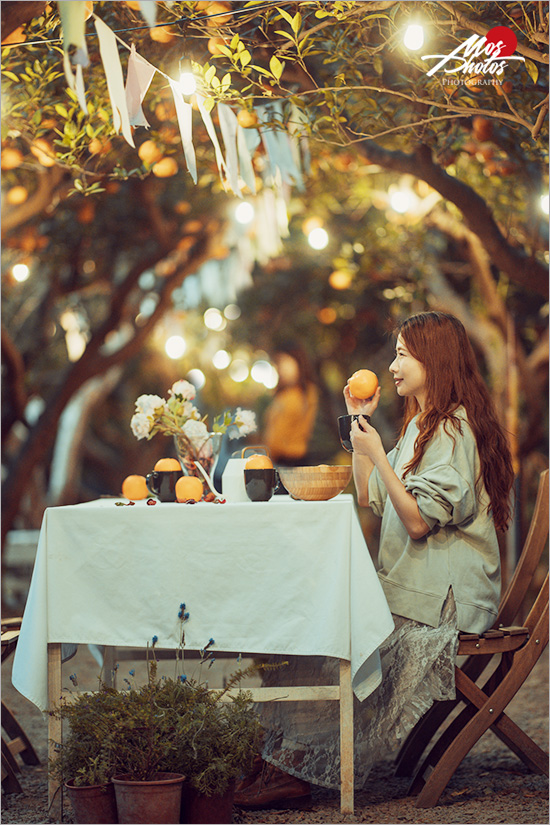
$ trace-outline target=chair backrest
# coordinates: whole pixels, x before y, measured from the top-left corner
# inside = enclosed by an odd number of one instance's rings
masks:
[[[512,625],[522,606],[543,552],[549,530],[549,471],[545,470],[540,475],[538,491],[535,506],[528,533],[521,555],[513,575],[501,600],[499,612],[494,628]]]

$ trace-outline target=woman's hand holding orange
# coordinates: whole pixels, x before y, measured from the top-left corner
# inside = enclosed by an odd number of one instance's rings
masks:
[[[374,394],[371,398],[365,400],[357,398],[351,394],[349,387],[349,383],[347,383],[343,392],[348,414],[359,414],[371,416],[377,407],[380,399],[381,390],[379,385]]]

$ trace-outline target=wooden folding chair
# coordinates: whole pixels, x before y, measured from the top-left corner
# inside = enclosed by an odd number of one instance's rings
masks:
[[[396,773],[402,776],[411,775],[428,744],[454,709],[463,702],[466,706],[437,739],[415,775],[409,790],[409,794],[417,794],[416,807],[430,807],[436,804],[441,794],[460,763],[489,727],[534,772],[548,774],[548,757],[503,711],[524,682],[548,643],[548,575],[523,626],[512,625],[522,606],[543,552],[548,534],[548,469],[541,474],[535,507],[528,534],[518,565],[502,599],[497,619],[492,629],[482,635],[460,633],[458,655],[468,657],[463,664],[455,669],[457,699],[435,703],[410,733],[397,758]],[[485,671],[500,659],[499,664],[481,686],[477,683]]]
[[[23,729],[5,703],[1,701],[1,724],[6,734],[6,739],[2,734],[1,741],[2,787],[5,793],[21,793],[22,791],[17,775],[21,770],[15,757],[19,754],[25,764],[38,765],[40,761],[31,743]],[[1,659],[2,665],[15,649],[19,635],[21,623],[21,617],[12,619],[2,619],[1,634]]]

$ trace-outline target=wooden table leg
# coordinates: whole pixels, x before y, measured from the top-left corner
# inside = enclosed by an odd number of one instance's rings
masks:
[[[354,731],[353,708],[353,696],[351,680],[351,662],[344,660],[340,660],[340,747],[341,769],[341,814],[354,813]]]
[[[48,706],[50,710],[59,705],[62,692],[61,688],[62,676],[61,644],[55,643],[48,643]],[[48,784],[48,806],[50,818],[57,822],[62,822],[63,802],[63,787],[57,780],[50,778]],[[62,741],[62,719],[50,715],[48,723],[48,759],[50,760],[54,758]]]

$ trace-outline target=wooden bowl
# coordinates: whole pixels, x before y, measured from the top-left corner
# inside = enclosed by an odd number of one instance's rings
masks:
[[[293,499],[316,501],[329,500],[344,490],[350,481],[352,474],[352,467],[340,465],[333,466],[325,465],[294,467],[282,467],[278,468],[281,481]]]

